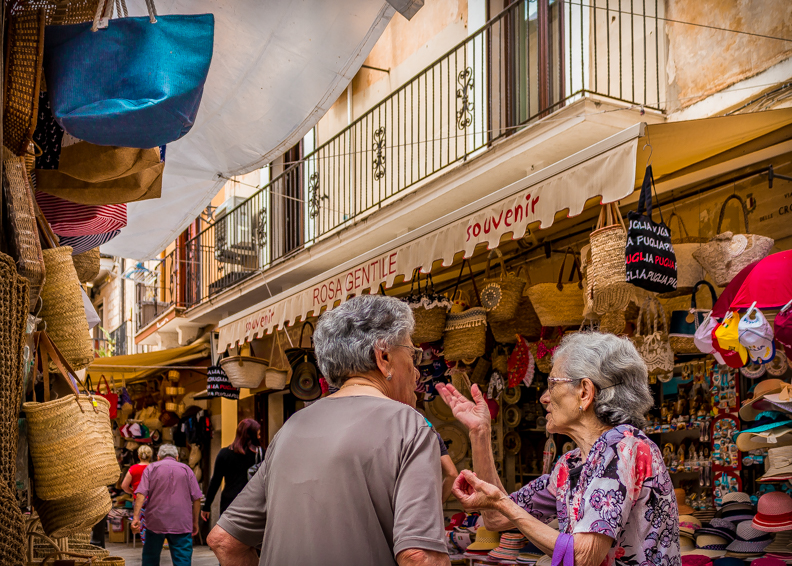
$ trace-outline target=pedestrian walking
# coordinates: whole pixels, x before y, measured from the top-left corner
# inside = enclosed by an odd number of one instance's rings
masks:
[[[121,486],[125,493],[132,495],[134,501],[136,491],[140,483],[144,471],[151,462],[152,455],[153,453],[151,447],[142,444],[137,451],[140,462],[131,466],[129,470],[125,476]],[[145,509],[140,509],[140,534],[141,542],[145,545]]]
[[[222,482],[224,482],[220,500],[220,514],[222,515],[246,485],[248,481],[248,471],[258,462],[263,461],[263,453],[260,443],[260,425],[255,419],[244,419],[238,424],[235,439],[231,445],[220,450],[216,458],[213,474],[210,482],[201,514],[204,521],[208,521],[210,517],[211,507]]]
[[[201,491],[193,471],[185,464],[178,462],[178,449],[170,444],[164,444],[159,449],[157,462],[151,464],[145,468],[136,492],[132,530],[137,533],[141,527],[140,513],[145,502],[147,534],[142,556],[142,566],[159,566],[163,543],[167,540],[169,547],[173,566],[190,566],[193,552],[192,539],[198,532]]]

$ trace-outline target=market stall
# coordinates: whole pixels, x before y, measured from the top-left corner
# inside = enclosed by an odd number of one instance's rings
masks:
[[[419,407],[443,437],[458,468],[471,467],[468,436],[434,389],[438,383],[450,383],[467,395],[474,383],[486,394],[493,422],[492,444],[497,469],[510,492],[549,471],[557,458],[574,447],[569,438],[547,434],[545,412],[538,400],[546,387],[554,349],[565,334],[594,330],[628,337],[644,357],[655,402],[645,431],[660,448],[677,490],[683,551],[745,559],[766,554],[792,560],[792,550],[783,536],[792,506],[788,453],[792,444],[792,389],[786,355],[792,262],[792,228],[785,219],[790,183],[777,177],[769,188],[768,166],[783,177],[792,171],[789,110],[635,129],[502,190],[452,215],[220,323],[220,350],[233,359],[268,360],[280,351],[279,341],[312,318],[359,293],[381,293],[402,298],[412,306],[417,321],[413,341],[424,349],[419,388]],[[534,563],[543,559],[518,536],[488,532],[452,500],[446,504],[450,553],[462,563]],[[288,360],[292,375],[284,381],[266,383],[267,361],[260,361],[258,388],[294,389],[297,366],[313,360],[300,355]],[[314,366],[306,383],[322,382]],[[319,384],[307,400],[323,395]],[[692,141],[678,148],[680,134]]]

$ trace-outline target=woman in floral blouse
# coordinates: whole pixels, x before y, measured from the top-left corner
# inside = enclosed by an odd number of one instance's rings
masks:
[[[658,448],[640,429],[645,424],[643,416],[653,403],[649,389],[645,364],[629,340],[602,333],[578,333],[566,336],[554,354],[548,389],[540,399],[547,409],[547,431],[572,437],[578,447],[560,457],[550,475],[544,475],[508,496],[496,472],[490,441],[490,417],[486,402],[477,387],[473,387],[474,404],[450,386],[438,386],[443,398],[470,433],[475,474],[465,469],[456,480],[454,493],[467,509],[481,510],[486,528],[493,530],[519,529],[528,539],[550,556],[560,533],[573,534],[575,566],[680,566],[678,511],[672,483]],[[547,526],[555,517],[559,521],[559,531]]]

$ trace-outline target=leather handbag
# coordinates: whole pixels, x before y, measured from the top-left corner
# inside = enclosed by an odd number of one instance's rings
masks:
[[[79,139],[98,145],[119,146],[145,149],[164,145],[183,137],[193,126],[201,100],[213,52],[214,18],[212,14],[157,16],[152,1],[146,1],[149,17],[125,17],[107,21],[113,10],[113,0],[99,0],[95,22],[48,27],[45,38],[44,68],[53,114],[64,130]],[[99,28],[99,23],[106,23],[104,29]]]
[[[110,405],[109,414],[111,420],[116,418],[117,414],[118,403],[119,397],[117,393],[113,392],[105,376],[102,374],[96,389],[96,395],[106,399]],[[103,383],[105,387],[105,393],[100,392],[100,388]]]
[[[701,280],[693,286],[690,310],[676,310],[672,312],[669,330],[669,342],[673,351],[679,354],[698,354],[699,350],[696,346],[694,340],[696,331],[703,323],[711,309],[697,309],[696,294],[700,286],[704,285],[709,288],[713,307],[718,298],[713,286],[709,282]]]

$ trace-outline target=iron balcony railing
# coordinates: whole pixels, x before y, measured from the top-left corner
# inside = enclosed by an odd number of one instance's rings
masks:
[[[323,238],[362,219],[428,177],[582,97],[591,93],[659,111],[664,89],[664,31],[660,23],[662,4],[659,0],[518,0],[329,140],[295,161],[240,205],[223,214],[190,239],[180,243],[161,265],[163,278],[176,282],[165,301],[192,308]]]

